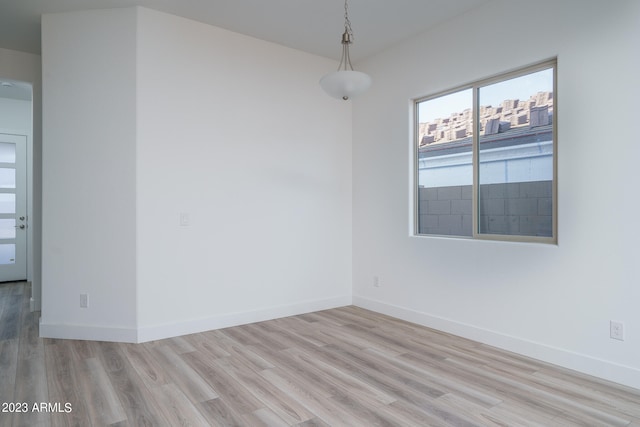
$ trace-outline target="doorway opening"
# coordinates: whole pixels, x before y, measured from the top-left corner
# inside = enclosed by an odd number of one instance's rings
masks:
[[[26,281],[31,282],[33,274],[33,237],[29,224],[33,216],[33,174],[32,170],[33,158],[33,86],[29,83],[7,79],[0,77],[0,285],[7,282]]]

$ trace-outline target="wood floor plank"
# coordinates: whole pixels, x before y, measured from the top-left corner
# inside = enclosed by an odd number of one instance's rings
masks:
[[[315,419],[308,420],[301,423],[295,425],[295,427],[329,427],[331,426],[318,418],[313,418]]]
[[[480,345],[475,347],[474,348],[474,353],[482,356],[490,364],[499,364],[505,366],[509,366],[520,372],[527,372],[532,373],[537,372],[551,365],[527,357],[486,345]]]
[[[359,421],[357,417],[345,410],[334,401],[320,393],[313,387],[309,387],[307,383],[294,375],[278,367],[260,372],[260,375],[296,400],[324,422],[332,426],[351,425],[358,425]]]
[[[127,358],[142,380],[148,388],[164,385],[170,383],[165,367],[154,358],[152,352],[145,345],[127,344],[123,344],[122,347]]]
[[[199,373],[194,370],[179,354],[175,353],[173,346],[159,346],[153,353],[155,358],[167,373],[172,382],[178,385],[193,403],[197,403],[206,401],[217,398],[218,394]],[[192,353],[185,353],[182,355],[187,355]]]
[[[194,351],[197,349],[192,345],[183,337],[174,337],[164,340],[163,339],[163,344],[171,347],[176,354],[182,354]]]
[[[203,378],[224,402],[228,406],[236,413],[240,415],[251,413],[265,405],[261,402],[220,367],[217,365],[204,354],[196,351],[182,355],[188,365]]]
[[[500,418],[498,419],[515,420],[523,419],[532,424],[539,424],[545,426],[549,426],[553,425],[552,420],[556,417],[542,411],[538,411],[535,407],[514,400],[504,399],[501,403],[491,408],[490,413],[495,415]],[[520,425],[525,425],[527,424],[515,421],[511,424]]]
[[[357,419],[361,425],[387,427],[395,427],[400,425],[400,421],[395,417],[391,411],[381,410],[381,406],[372,406],[368,404],[348,393],[341,393],[334,396],[329,399],[351,417]]]
[[[53,342],[65,343],[70,345],[73,356],[75,360],[81,361],[86,359],[93,358],[97,357],[96,347],[93,342],[89,341],[81,340],[73,340],[71,341],[59,340]]]
[[[607,414],[611,415],[615,413],[620,413],[626,421],[628,420],[640,405],[640,398],[633,402],[617,401],[613,401],[595,391],[583,388],[578,385],[564,383],[561,385],[556,381],[532,373],[532,375],[526,375],[523,371],[510,369],[505,370],[500,364],[487,367],[489,371],[504,375],[517,381],[522,381],[556,399],[565,399],[574,405],[573,409],[579,412],[585,412],[584,407],[590,408],[586,412],[601,413],[600,418],[608,418]]]
[[[326,318],[332,319],[335,323],[341,326],[344,326],[352,324],[356,324],[364,328],[368,327],[372,327],[376,326],[370,322],[363,322],[363,318],[346,310],[342,308],[338,308],[336,309],[323,311],[319,313]]]
[[[317,328],[309,328],[309,323],[295,316],[279,319],[275,319],[270,321],[279,328],[290,332],[294,334],[316,346],[322,346],[328,344],[317,333]]]
[[[404,353],[405,349],[394,348],[384,343],[374,342],[363,337],[357,336],[348,331],[322,324],[318,327],[316,329],[315,333],[321,336],[327,344],[336,344],[339,342],[358,347],[363,350],[368,348],[372,348],[391,356],[396,356]]]
[[[97,358],[88,358],[77,364],[82,390],[88,402],[87,408],[91,419],[97,421],[104,426],[127,420],[127,416],[103,366]]]
[[[400,389],[413,391],[422,396],[433,398],[439,397],[445,393],[445,391],[430,383],[420,376],[389,364],[383,356],[372,351],[368,350],[356,353],[342,348],[333,348],[337,352],[364,367],[370,377],[376,376],[379,381],[385,381],[391,390],[396,390]],[[384,373],[384,376],[379,376],[378,373]]]
[[[476,404],[465,399],[459,397],[454,394],[447,394],[436,399],[437,404],[460,416],[463,416],[472,422],[484,426],[506,427],[514,425],[527,425],[533,427],[544,427],[548,425],[535,422],[530,419],[511,414],[506,415],[502,412],[487,408]]]
[[[640,391],[488,346],[357,307],[345,307],[141,344],[125,344],[38,338],[38,313],[29,313],[29,291],[26,282],[0,285],[0,398],[4,401],[20,400],[72,406],[72,412],[0,416],[0,426],[103,426],[164,425],[231,426],[430,426],[437,427],[464,426],[611,426],[640,427]]]
[[[208,401],[199,403],[198,408],[211,426],[218,427],[241,427],[245,424],[240,415],[227,405],[219,398]]]
[[[108,375],[109,379],[117,394],[123,409],[127,416],[128,421],[132,424],[150,426],[167,424],[160,414],[159,406],[133,367],[129,362],[120,344],[107,342],[99,342],[95,344],[98,348],[99,359]]]
[[[192,334],[184,337],[197,351],[203,351],[210,355],[210,357],[215,358],[228,357],[231,355],[224,349],[230,347],[228,346],[239,345],[233,340],[231,344],[225,345],[225,341],[231,341],[217,329],[213,331],[208,331],[196,334]]]
[[[19,338],[0,340],[0,403],[4,403],[15,402],[14,396],[15,392],[16,377],[18,360]],[[15,413],[0,413],[0,426],[5,427],[11,427]]]
[[[307,370],[313,371],[326,378],[336,387],[341,389],[345,392],[360,396],[374,405],[379,404],[388,405],[398,399],[394,396],[383,392],[366,382],[354,377],[347,371],[343,370],[321,360],[317,356],[318,353],[311,353],[295,348],[284,350],[283,351],[290,354],[303,364]]]
[[[250,426],[279,427],[289,427],[290,425],[279,417],[279,416],[270,410],[266,408],[262,408],[257,410],[250,414],[246,414],[242,417],[246,425]]]
[[[359,354],[359,350],[355,348],[348,349],[344,346],[328,346],[328,348],[322,350],[315,354],[320,359],[350,373],[353,377],[358,379],[401,401],[419,407],[426,404],[435,397],[442,395],[442,392],[429,389],[427,394],[421,393],[405,386],[406,385],[394,378],[394,373],[389,371],[386,367],[380,369],[380,365],[371,364],[367,361],[353,356]]]
[[[282,420],[291,425],[313,418],[313,414],[278,388],[260,376],[241,360],[229,357],[231,358],[217,359],[212,362],[217,364],[251,393]]]
[[[51,414],[51,426],[91,425],[92,423],[87,402],[81,391],[81,385],[78,378],[78,372],[75,368],[74,360],[70,349],[70,345],[63,343],[52,345],[45,346],[45,360],[47,373],[48,389],[48,397],[46,402],[53,402],[71,405],[71,412],[67,414]]]
[[[15,338],[16,339],[0,340],[0,384],[3,384],[0,388],[0,402],[14,402],[15,384],[18,360],[19,339]]]
[[[477,366],[474,364],[465,364],[454,359],[447,359],[445,363],[433,364],[431,359],[421,357],[420,355],[413,353],[399,357],[407,360],[432,366],[455,381],[465,384],[472,384],[480,390],[501,400],[508,399],[514,400],[527,406],[531,406],[537,412],[545,413],[551,418],[561,415],[562,411],[557,406],[545,401],[536,399],[529,393],[510,383],[505,381],[497,375],[490,375],[485,372],[483,366]]]
[[[260,342],[264,342],[266,341],[275,346],[280,350],[298,346],[305,347],[316,347],[314,344],[295,335],[281,329],[271,322],[262,322],[254,324],[247,325],[247,329],[255,336],[260,337]]]
[[[597,398],[591,393],[585,393],[585,391],[579,388],[560,388],[554,385],[544,382],[533,376],[527,378],[523,378],[516,372],[510,372],[504,376],[515,381],[526,381],[528,386],[540,393],[545,399],[563,404],[566,413],[573,413],[588,417],[591,422],[604,422],[610,425],[627,426],[631,420],[631,414],[638,406],[629,409],[629,413],[622,412],[616,405],[608,405]],[[487,369],[502,375],[503,371],[489,366]]]
[[[457,367],[466,369],[484,377],[492,380],[501,384],[505,387],[527,396],[528,399],[535,398],[537,402],[541,402],[563,413],[574,413],[579,416],[605,423],[607,425],[623,427],[628,425],[630,420],[591,407],[556,394],[555,395],[543,389],[534,387],[532,384],[522,382],[502,372],[497,372],[489,366],[485,366],[482,370],[478,368],[466,366],[456,362],[450,361],[456,363]]]
[[[48,390],[45,363],[44,345],[38,334],[39,313],[29,311],[29,298],[28,293],[24,291],[23,296],[21,317],[20,321],[18,362],[16,372],[16,377],[22,380],[15,383],[15,393],[13,402],[30,402],[32,411],[19,415],[14,413],[13,426],[51,426],[51,414],[45,412],[33,411],[33,403],[48,402]]]
[[[608,387],[588,381],[584,381],[579,378],[564,377],[549,369],[537,372],[532,375],[534,381],[542,381],[546,384],[553,385],[553,389],[560,393],[571,392],[573,396],[577,393],[586,395],[591,397],[590,402],[591,404],[607,406],[613,410],[623,413],[632,417],[638,417],[638,408],[640,408],[640,392],[627,389],[623,392],[618,387],[611,387],[612,383],[608,383]]]
[[[334,318],[334,317],[329,315],[332,310],[324,310],[321,311],[310,313],[305,314],[305,319],[315,319],[321,323],[339,327],[343,325],[344,322]]]
[[[424,416],[434,417],[445,424],[452,422],[461,426],[470,426],[474,424],[450,411],[435,404],[433,399],[442,396],[443,392],[430,388],[427,384],[418,383],[406,377],[402,380],[398,380],[398,373],[392,370],[369,355],[354,353],[341,349],[339,357],[343,357],[353,362],[363,370],[358,371],[365,374],[361,378],[366,381],[371,381],[386,392],[396,397],[397,401],[392,402],[389,406],[395,406],[399,401],[408,403],[404,407],[406,413],[407,408],[412,407],[414,415],[422,412]],[[389,412],[386,408],[383,412]],[[378,420],[377,422],[386,422]]]
[[[201,346],[205,353],[211,355],[214,359],[221,358],[234,358],[242,360],[249,368],[258,371],[275,367],[271,363],[263,358],[247,346],[245,346],[221,333],[216,335],[209,343],[203,342]],[[212,351],[213,347],[216,349]],[[223,354],[226,356],[219,356]]]
[[[260,343],[263,339],[260,335],[259,331],[257,332],[252,329],[252,324],[230,328],[226,328],[221,330],[222,333],[228,336],[232,339],[244,346],[249,346],[253,344]]]
[[[444,420],[427,411],[422,407],[413,404],[406,401],[398,400],[389,405],[389,409],[397,419],[402,420],[400,425],[407,426],[419,426],[442,427],[446,427],[450,425]]]
[[[281,368],[291,373],[304,382],[314,385],[314,393],[324,398],[328,398],[334,395],[336,391],[336,386],[316,370],[311,370],[293,356],[283,350],[275,350],[268,345],[256,344],[251,347],[273,363],[277,367]]]
[[[441,390],[446,394],[452,393],[476,404],[489,408],[493,407],[503,402],[503,400],[495,396],[490,392],[476,386],[472,383],[458,380],[442,372],[441,368],[442,362],[434,362],[431,358],[427,356],[431,363],[421,363],[421,360],[413,360],[413,362],[408,362],[406,358],[400,357],[389,359],[389,363],[394,366],[421,377]]]
[[[176,426],[192,426],[196,427],[209,425],[207,420],[180,389],[176,385],[171,383],[158,386],[151,389],[151,393],[156,399],[164,419],[168,421],[169,425]]]
[[[22,295],[17,294],[7,294],[0,302],[2,305],[2,321],[0,324],[0,341],[4,340],[15,339],[19,338],[20,319],[22,308]]]

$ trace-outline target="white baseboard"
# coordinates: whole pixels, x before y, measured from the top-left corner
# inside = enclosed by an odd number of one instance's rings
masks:
[[[640,369],[619,364],[563,349],[481,328],[471,325],[413,310],[354,295],[353,304],[360,307],[455,335],[459,336],[543,361],[634,388],[640,389]]]
[[[211,330],[251,323],[307,313],[322,310],[351,305],[353,299],[349,296],[345,296],[319,300],[305,301],[289,305],[272,307],[258,310],[227,314],[200,319],[196,319],[136,329],[110,328],[100,326],[57,324],[50,324],[40,321],[40,337],[45,338],[71,339],[118,342],[139,343],[168,338]]]
[[[144,342],[168,338],[195,333],[274,319],[345,306],[353,304],[351,295],[320,300],[305,301],[287,305],[271,307],[257,310],[219,315],[200,319],[196,319],[173,323],[139,328],[137,342]]]
[[[48,324],[43,322],[41,317],[39,328],[40,338],[47,338],[83,340],[101,341],[120,342],[135,343],[137,339],[137,331],[134,329],[118,328],[111,328],[99,326],[78,325],[58,324]]]

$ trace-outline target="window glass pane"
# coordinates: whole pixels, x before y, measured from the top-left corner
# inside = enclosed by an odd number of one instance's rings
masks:
[[[12,143],[6,143],[2,142],[0,145],[0,163],[16,163],[16,145]]]
[[[16,209],[16,201],[15,194],[5,193],[0,193],[0,213],[15,213]]]
[[[479,234],[492,234],[552,237],[553,219],[552,193],[554,175],[553,160],[553,131],[552,122],[554,105],[553,80],[553,69],[551,68],[478,88],[480,133],[479,140],[478,199],[479,221]]]
[[[473,96],[472,88],[419,102],[416,107],[418,120],[417,132],[418,142],[418,234],[472,236],[472,191],[473,177],[472,154],[473,118],[472,110]]]
[[[0,265],[15,264],[15,244],[0,244]]]
[[[9,219],[0,219],[0,239],[12,239],[16,237],[16,228],[15,230],[16,220],[13,218]]]
[[[13,168],[0,168],[0,188],[16,188],[16,170]]]

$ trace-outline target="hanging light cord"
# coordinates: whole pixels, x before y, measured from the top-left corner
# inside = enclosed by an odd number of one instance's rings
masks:
[[[350,55],[349,50],[349,46],[354,40],[353,32],[350,21],[348,15],[348,7],[347,0],[345,0],[345,4],[344,8],[345,12],[344,19],[345,17],[345,30],[342,36],[342,54],[340,63],[338,69],[339,72],[343,68],[346,72],[349,68],[353,72],[353,67],[351,63]]]

